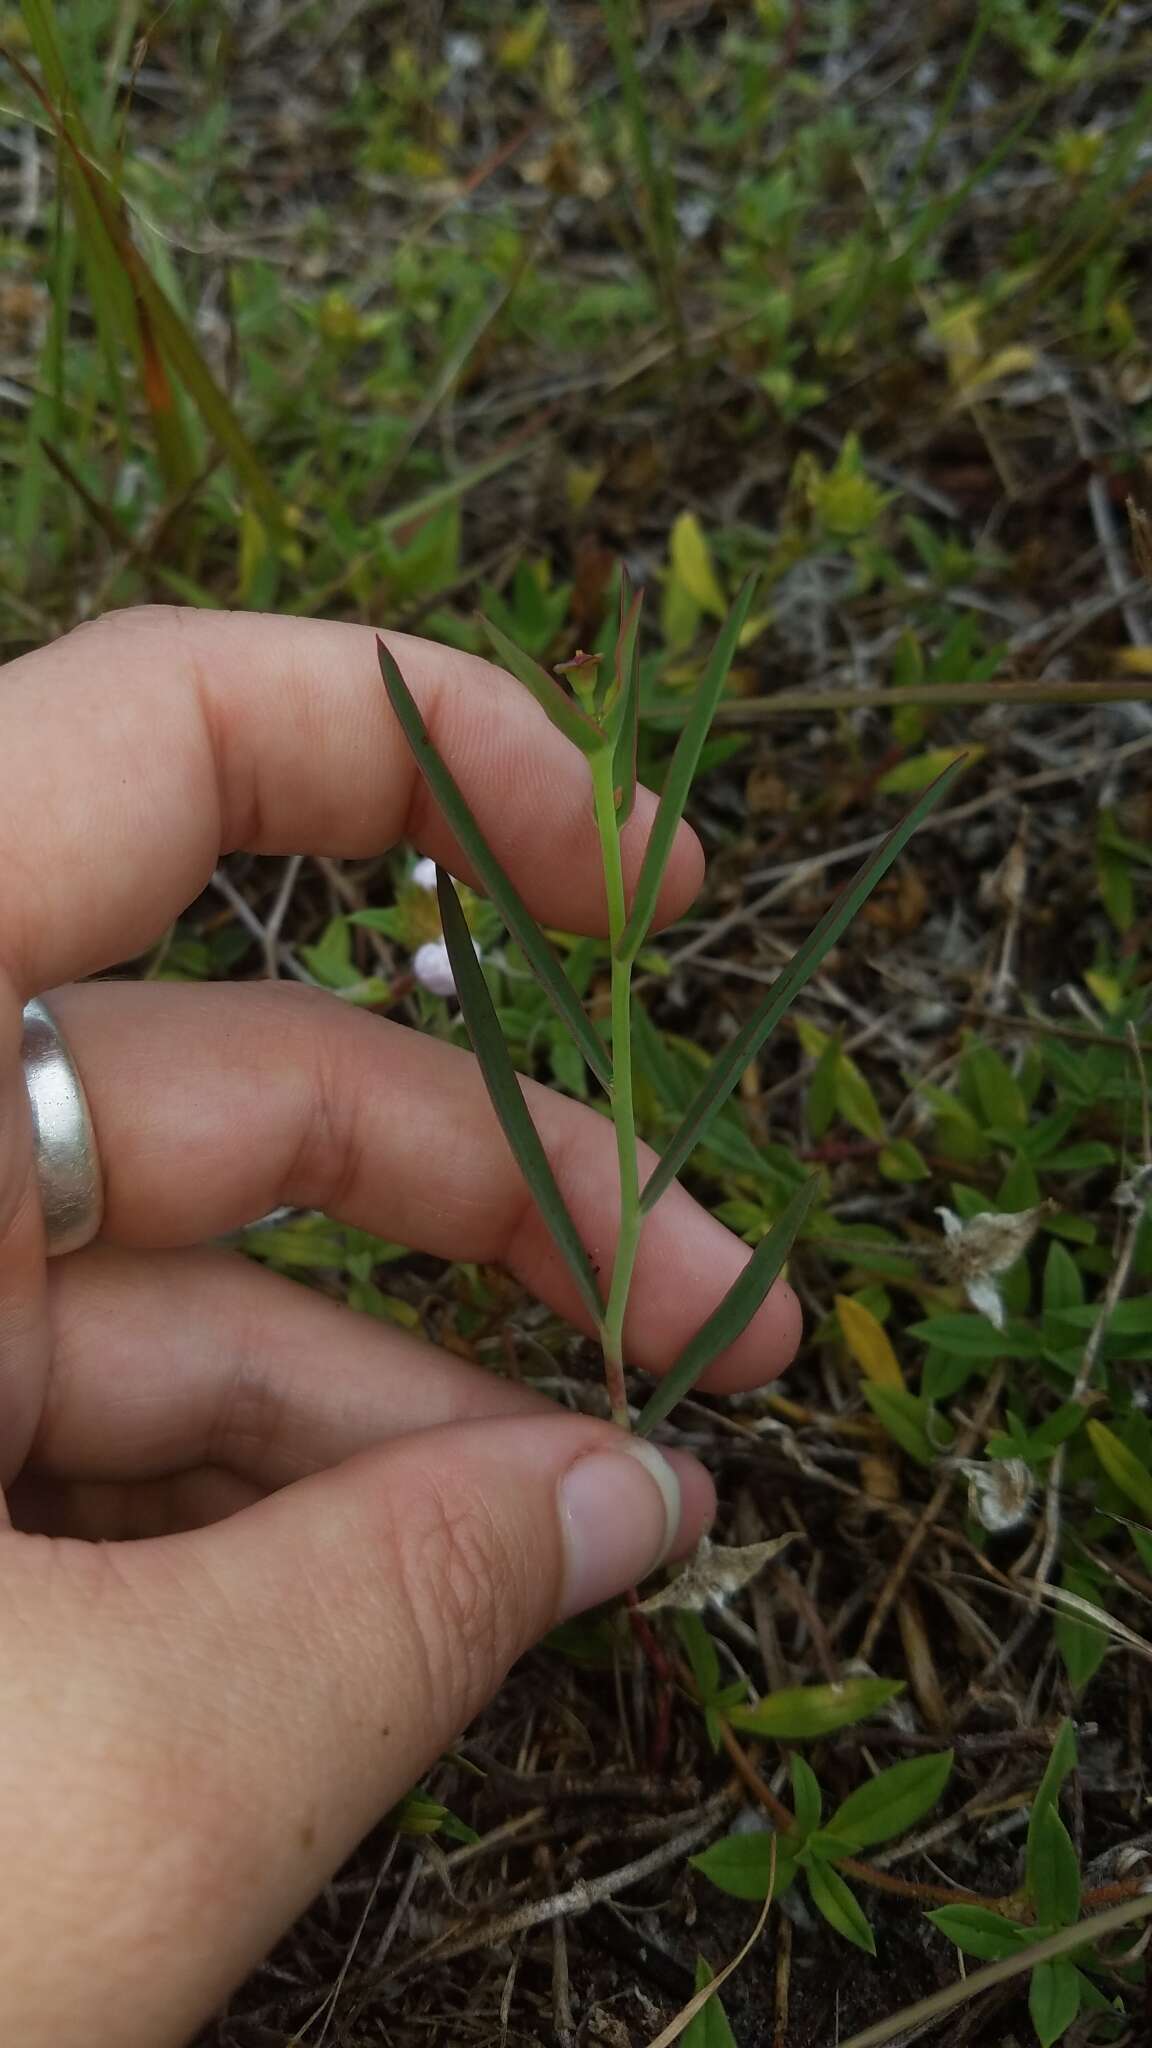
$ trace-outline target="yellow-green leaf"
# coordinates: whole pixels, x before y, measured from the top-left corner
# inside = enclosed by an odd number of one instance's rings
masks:
[[[963,747],[943,747],[932,749],[898,763],[879,778],[876,787],[880,795],[916,793],[925,788],[954,762],[966,757],[966,765],[971,765],[980,758],[985,749],[978,745],[970,745]]]
[[[1135,1455],[1115,1434],[1099,1421],[1090,1418],[1086,1426],[1088,1434],[1100,1463],[1110,1479],[1134,1504],[1152,1524],[1152,1476]]]
[[[717,576],[709,545],[698,520],[693,513],[686,511],[679,515],[673,526],[670,543],[671,572],[674,579],[704,611],[718,617],[723,617],[727,609],[727,602]]]
[[[902,1388],[905,1383],[899,1363],[888,1336],[881,1323],[864,1303],[852,1297],[839,1295],[834,1298],[837,1317],[850,1354],[867,1378],[875,1384]]]

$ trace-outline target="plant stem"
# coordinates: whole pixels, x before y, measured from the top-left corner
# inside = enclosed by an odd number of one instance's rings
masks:
[[[627,918],[624,890],[619,824],[616,812],[612,748],[606,748],[590,759],[597,826],[601,842],[611,941],[611,1031],[613,1076],[610,1097],[617,1142],[620,1201],[618,1238],[607,1305],[604,1311],[600,1332],[613,1421],[626,1429],[630,1426],[624,1379],[623,1322],[642,1224],[639,1202],[639,1183],[632,1079],[631,1006],[631,962],[618,959],[616,949]]]

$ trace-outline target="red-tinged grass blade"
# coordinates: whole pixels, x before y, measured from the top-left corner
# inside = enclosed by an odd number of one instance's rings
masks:
[[[774,983],[768,997],[712,1065],[706,1079],[641,1193],[641,1211],[647,1213],[674,1179],[747,1067],[929,812],[942,799],[964,766],[963,756],[949,766],[924,793],[836,899]]]
[[[627,579],[622,572],[620,603],[620,624],[616,647],[616,671],[621,693],[614,719],[613,785],[615,790],[618,822],[622,827],[631,814],[635,800],[639,711],[639,623],[644,594],[642,590],[629,599]]]
[[[169,366],[181,381],[203,422],[274,526],[282,526],[282,510],[278,494],[248,440],[227,398],[218,386],[189,327],[169,301],[135,245],[118,194],[95,158],[84,128],[69,96],[57,103],[19,60],[7,51],[10,62],[44,108],[71,171],[78,227],[95,305],[104,307],[105,325],[116,325],[119,340],[135,355],[166,481],[179,492],[194,478],[197,466],[174,404],[168,377]],[[34,0],[30,32],[46,77],[60,83],[64,75],[49,10]]]
[[[798,1233],[814,1203],[820,1186],[820,1175],[813,1175],[793,1196],[778,1220],[756,1248],[747,1265],[709,1318],[694,1335],[645,1406],[635,1427],[640,1434],[647,1434],[690,1391],[717,1356],[741,1334],[756,1313],[782,1269]]]
[[[377,639],[378,659],[390,702],[416,760],[440,808],[488,894],[529,963],[558,1017],[566,1026],[591,1071],[606,1088],[611,1086],[611,1064],[608,1050],[590,1022],[559,961],[487,843],[461,791],[434,746],[423,719],[394,658],[381,640]]]
[[[489,620],[480,615],[480,623],[498,661],[525,686],[544,710],[554,726],[586,755],[591,756],[601,751],[605,744],[603,737],[556,681],[538,664],[519,649],[511,639]]]
[[[487,984],[473,948],[472,939],[451,879],[437,868],[437,891],[445,941],[465,1023],[497,1117],[552,1237],[567,1264],[582,1299],[597,1324],[603,1312],[587,1252],[560,1191],[524,1099]]]
[[[661,882],[701,754],[755,593],[756,577],[747,578],[719,634],[704,675],[698,687],[667,772],[636,889],[632,910],[617,947],[618,957],[625,961],[635,958],[651,926]]]

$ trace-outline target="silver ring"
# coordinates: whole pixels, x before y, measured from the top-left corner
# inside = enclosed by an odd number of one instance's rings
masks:
[[[103,1184],[93,1125],[85,1092],[71,1054],[51,1012],[43,1002],[34,999],[23,1008],[22,1060],[34,1123],[36,1166],[49,1257],[80,1249],[97,1235],[103,1216]]]

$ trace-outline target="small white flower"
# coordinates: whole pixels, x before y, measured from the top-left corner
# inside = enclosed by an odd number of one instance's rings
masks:
[[[412,969],[416,981],[432,994],[445,998],[456,996],[456,988],[447,946],[441,938],[421,945],[413,956]],[[478,959],[482,956],[479,944],[473,939],[473,947]]]
[[[428,891],[435,891],[437,884],[437,873],[435,860],[426,857],[418,860],[412,870],[410,881],[412,885]]]

